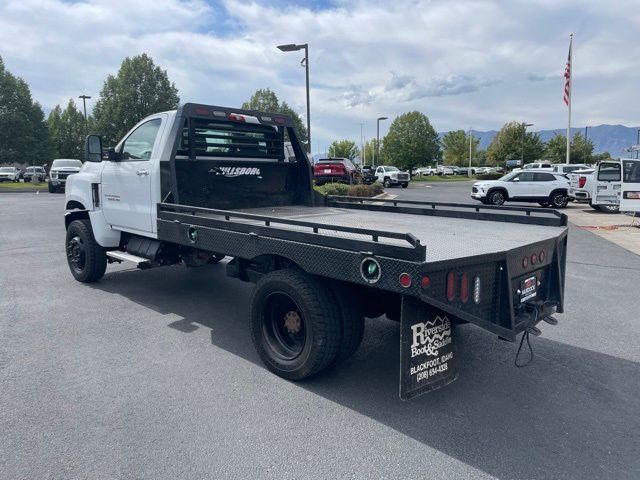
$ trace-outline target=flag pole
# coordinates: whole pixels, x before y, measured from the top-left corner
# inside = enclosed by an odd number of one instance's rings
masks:
[[[571,128],[571,111],[572,89],[572,73],[573,67],[572,48],[573,32],[570,36],[570,41],[568,61],[569,65],[569,76],[568,80],[569,84],[568,101],[568,119],[567,134],[566,159],[566,163],[569,164],[570,162]]]

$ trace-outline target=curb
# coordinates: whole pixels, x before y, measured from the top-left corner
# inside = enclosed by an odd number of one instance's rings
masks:
[[[12,189],[6,188],[0,188],[0,194],[3,193],[27,193],[46,192],[48,191],[46,187],[43,188],[33,189],[15,188],[17,189],[11,188]]]

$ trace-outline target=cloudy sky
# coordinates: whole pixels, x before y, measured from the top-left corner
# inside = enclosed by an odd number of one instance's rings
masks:
[[[323,151],[332,139],[349,138],[360,142],[360,123],[367,138],[375,137],[375,118],[418,109],[428,115],[437,131],[472,127],[477,130],[499,129],[507,120],[534,122],[535,129],[566,128],[566,109],[562,101],[563,73],[567,55],[569,33],[575,33],[574,58],[573,125],[640,124],[640,40],[640,7],[638,0],[602,1],[576,0],[458,0],[404,1],[312,0],[308,1],[262,0],[0,0],[0,54],[9,70],[25,79],[46,110],[82,93],[97,97],[107,73],[115,73],[124,57],[146,52],[164,69],[179,88],[181,100],[238,107],[258,88],[269,87],[304,116],[305,110],[304,69],[300,67],[301,52],[283,53],[274,47],[283,43],[310,43],[312,134],[314,152]],[[380,129],[383,135],[389,122],[383,122]]]

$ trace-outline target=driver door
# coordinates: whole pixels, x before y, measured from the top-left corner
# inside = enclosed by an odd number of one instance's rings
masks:
[[[153,176],[153,168],[158,160],[160,147],[159,143],[166,116],[151,119],[139,125],[127,136],[118,149],[118,161],[107,161],[102,173],[102,201],[105,219],[111,226],[125,229],[146,232],[153,232],[152,213],[151,182]]]

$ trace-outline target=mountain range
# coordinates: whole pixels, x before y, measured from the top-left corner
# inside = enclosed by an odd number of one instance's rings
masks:
[[[631,154],[625,153],[625,149],[638,142],[638,131],[640,127],[629,127],[622,125],[612,125],[605,124],[601,125],[588,127],[588,139],[594,143],[594,154],[609,152],[615,158],[620,158]],[[494,130],[488,131],[480,131],[472,130],[472,134],[480,139],[479,148],[486,149],[498,132]],[[552,138],[557,134],[566,135],[566,128],[564,129],[544,130],[536,131],[540,136],[542,141],[546,142]],[[584,136],[585,134],[585,128],[571,128],[571,137],[579,132]],[[440,138],[447,132],[443,132],[439,134]]]

